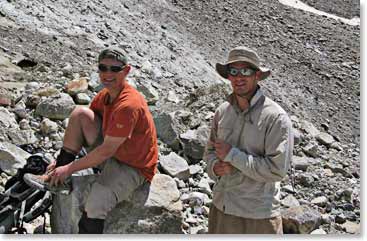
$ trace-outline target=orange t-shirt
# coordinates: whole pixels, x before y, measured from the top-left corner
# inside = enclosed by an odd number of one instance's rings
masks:
[[[157,134],[153,119],[146,102],[142,95],[134,88],[126,82],[124,87],[117,98],[109,105],[107,101],[109,97],[107,89],[102,90],[94,97],[89,108],[98,113],[103,119],[103,136],[120,137],[128,137],[118,149],[114,156],[117,159],[121,162],[138,169],[143,176],[150,182],[157,170],[158,155]]]

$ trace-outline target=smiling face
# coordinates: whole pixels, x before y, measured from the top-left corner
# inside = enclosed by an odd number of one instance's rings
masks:
[[[113,72],[110,67],[113,66],[123,66],[123,64],[119,61],[118,61],[114,59],[106,58],[100,61],[99,64],[102,65],[109,67],[107,71],[101,71],[100,69],[99,74],[100,80],[104,87],[108,89],[108,90],[111,94],[118,93],[122,90],[124,86],[126,81],[126,77],[130,70],[130,66],[126,65],[121,71],[117,72]]]
[[[244,98],[250,99],[256,91],[257,87],[257,84],[260,78],[260,71],[256,71],[253,75],[249,76],[244,76],[240,73],[239,73],[235,76],[234,76],[230,74],[229,73],[228,78],[231,82],[232,87],[234,92],[236,96]],[[253,68],[250,64],[243,62],[237,62],[229,64],[229,68],[234,68],[240,70],[240,69],[249,68]]]

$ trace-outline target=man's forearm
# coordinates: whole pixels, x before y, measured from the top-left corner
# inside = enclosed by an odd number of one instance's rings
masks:
[[[101,146],[99,146],[96,148],[91,152],[82,158],[75,161],[69,164],[70,166],[70,170],[71,174],[78,171],[89,168],[94,167],[102,163],[106,160],[113,156],[114,152],[112,152],[106,149]]]

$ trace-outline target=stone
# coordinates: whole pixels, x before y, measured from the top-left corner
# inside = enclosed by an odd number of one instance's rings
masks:
[[[342,224],[342,228],[345,229],[346,232],[352,234],[360,234],[360,223],[350,222],[351,221],[346,221],[346,222]]]
[[[185,203],[189,203],[191,207],[192,206],[197,206],[206,205],[210,203],[211,203],[211,201],[207,194],[199,192],[192,192],[185,195],[182,195],[180,199]]]
[[[43,135],[46,135],[57,132],[58,131],[58,127],[57,123],[52,121],[47,118],[45,118],[41,121],[40,126],[40,130]]]
[[[189,166],[186,160],[178,155],[174,152],[171,152],[169,155],[160,157],[159,162],[163,169],[166,173],[173,177],[176,177],[183,180],[187,180],[190,176]]]
[[[67,118],[71,113],[75,106],[73,99],[68,95],[63,93],[59,94],[61,95],[49,97],[43,100],[37,105],[35,113],[40,116],[46,117],[50,119],[63,120]]]
[[[321,207],[325,207],[328,201],[328,198],[324,196],[319,196],[321,197],[313,198],[315,199],[311,200],[311,203],[317,205]]]
[[[286,209],[281,212],[283,224],[283,229],[284,233],[289,234],[308,234],[312,231],[318,228],[321,223],[321,215],[318,211],[313,209],[305,205],[300,206],[292,207]]]
[[[0,169],[11,175],[15,174],[19,168],[23,167],[26,163],[26,159],[30,156],[30,154],[13,144],[5,142],[0,142]]]
[[[54,87],[47,87],[40,89],[34,92],[33,94],[40,97],[47,97],[56,96],[60,94],[60,91]]]
[[[323,234],[327,234],[321,227],[320,229],[316,229],[309,234],[314,234],[318,235]]]
[[[298,200],[292,195],[287,195],[282,201],[281,199],[281,204],[286,207],[289,207],[300,206],[300,204]]]
[[[174,103],[178,103],[180,101],[178,97],[177,96],[174,91],[173,92],[172,90],[168,92],[167,100]]]
[[[204,172],[203,171],[203,170],[201,166],[197,164],[193,165],[190,165],[189,167],[189,171],[191,176],[196,174]]]
[[[297,145],[301,143],[302,141],[302,134],[298,129],[294,128],[292,129],[293,131],[294,141],[294,145]]]
[[[154,121],[156,128],[158,137],[169,146],[174,150],[177,151],[180,149],[180,144],[177,132],[174,121],[173,122],[174,114],[170,114],[166,113],[162,113],[157,116],[154,117]]]
[[[19,101],[15,106],[13,110],[13,111],[18,117],[22,119],[26,118],[28,113],[27,112],[25,103],[23,101]]]
[[[158,92],[149,82],[145,83],[139,83],[138,81],[137,86],[137,90],[141,92],[141,94],[143,94],[146,100],[149,105],[154,105],[159,99],[159,94]]]
[[[147,183],[135,191],[130,200],[119,203],[108,215],[105,221],[104,233],[109,234],[178,234],[182,233],[181,226],[183,217],[181,212],[183,207],[179,199],[180,195],[174,180],[169,176],[161,174],[156,174],[153,179],[151,185]],[[80,209],[85,201],[87,192],[84,191],[95,181],[96,175],[89,175],[85,176],[72,176],[73,190],[70,195],[60,194],[55,195],[51,217],[51,227],[52,233],[68,234],[73,233],[78,233],[78,221],[81,215]]]
[[[7,130],[7,134],[10,142],[16,145],[27,145],[36,143],[38,140],[35,135],[35,133],[34,131],[30,129],[25,130],[15,129],[16,128]]]
[[[88,82],[86,78],[84,77],[81,78],[72,80],[72,81],[66,84],[65,89],[68,94],[72,96],[74,96],[78,94],[79,93],[83,93],[87,91],[88,89]]]
[[[77,93],[75,99],[77,104],[86,105],[90,103],[91,99],[86,93]]]
[[[301,128],[302,129],[307,133],[311,135],[312,137],[316,137],[320,132],[313,124],[305,120],[303,120],[300,122]]]
[[[334,138],[329,134],[324,132],[319,133],[316,137],[316,141],[317,140],[322,144],[328,147],[334,142],[335,142]]]
[[[312,186],[313,181],[314,183],[314,178],[309,174],[302,174],[298,176],[299,183],[303,186],[308,187]]]
[[[311,142],[312,143],[309,143],[304,147],[302,149],[304,153],[310,156],[315,158],[319,156],[318,152],[318,148],[317,145]]]
[[[18,127],[18,125],[15,118],[14,118],[13,114],[10,113],[6,108],[2,107],[0,107],[0,127],[1,129],[5,128],[5,129],[14,127]]]
[[[90,80],[88,84],[89,87],[92,91],[97,92],[98,92],[104,88],[103,84],[101,83],[99,78],[99,74],[95,72],[93,72],[90,76]]]
[[[212,191],[210,187],[210,185],[208,179],[204,178],[201,178],[198,184],[198,187],[200,191],[208,195],[212,195]]]
[[[202,160],[205,149],[206,143],[209,137],[209,131],[210,133],[209,127],[204,125],[205,126],[201,126],[196,130],[189,130],[186,132],[180,135],[185,155],[186,155],[196,160]]]
[[[293,156],[292,161],[293,164],[296,170],[301,170],[305,172],[306,172],[309,166],[312,165],[316,164],[316,163],[315,159],[306,157]]]

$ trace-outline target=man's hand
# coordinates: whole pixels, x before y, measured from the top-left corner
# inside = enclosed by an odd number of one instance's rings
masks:
[[[231,145],[227,143],[220,139],[217,139],[214,144],[215,150],[217,156],[220,160],[224,160],[227,155],[231,149],[232,147]]]
[[[56,161],[55,160],[53,161],[48,165],[46,169],[46,173],[50,173],[51,171],[55,169],[56,165]]]
[[[216,161],[213,167],[213,169],[214,173],[218,176],[222,176],[230,174],[234,171],[234,168],[230,163],[221,161]]]
[[[51,172],[50,175],[51,177],[50,182],[50,186],[56,186],[63,183],[66,178],[72,174],[70,171],[70,164],[67,165],[58,167]]]

